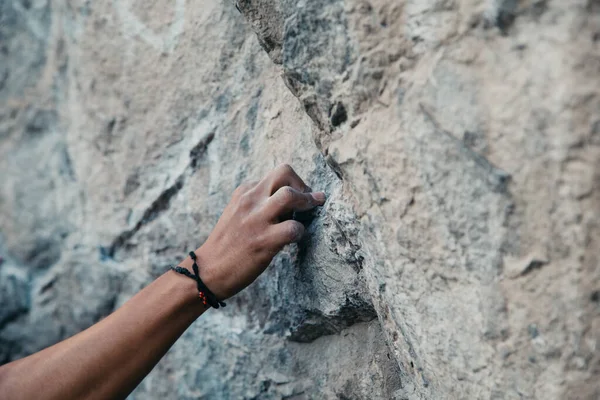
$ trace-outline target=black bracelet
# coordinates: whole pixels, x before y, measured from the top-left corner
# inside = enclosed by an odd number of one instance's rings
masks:
[[[174,267],[170,267],[170,269],[176,272],[184,275],[196,281],[197,287],[199,292],[199,296],[205,306],[207,304],[214,308],[225,307],[226,305],[224,302],[220,301],[204,283],[201,279],[199,275],[199,268],[197,264],[197,256],[192,250],[189,254],[193,261],[193,267],[194,275],[188,269],[178,266]]]

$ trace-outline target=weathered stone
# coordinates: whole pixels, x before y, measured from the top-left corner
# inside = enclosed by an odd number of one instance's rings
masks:
[[[329,200],[319,212],[299,215],[309,233],[299,245],[287,247],[257,281],[230,301],[226,309],[207,313],[190,328],[131,397],[172,399],[385,398],[410,399],[516,398],[567,399],[600,397],[600,306],[600,244],[599,49],[600,15],[597,1],[418,0],[243,0],[194,6],[185,0],[68,2],[10,0],[0,4],[0,229],[2,236],[0,275],[0,362],[31,353],[87,327],[110,312],[208,237],[233,189],[242,181],[257,179],[280,162],[291,163],[315,190],[326,190]]]

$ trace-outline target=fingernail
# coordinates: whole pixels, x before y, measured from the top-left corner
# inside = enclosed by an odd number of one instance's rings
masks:
[[[311,194],[313,198],[316,202],[323,203],[325,202],[326,197],[324,192],[312,192]]]

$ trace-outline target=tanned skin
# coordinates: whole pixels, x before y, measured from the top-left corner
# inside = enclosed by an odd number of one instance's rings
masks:
[[[173,271],[165,273],[104,319],[81,333],[32,355],[0,367],[0,399],[17,399],[55,400],[85,399],[89,400],[124,399],[142,380],[190,325],[208,309],[199,298],[195,281]],[[272,259],[286,244],[298,241],[304,233],[304,227],[300,222],[286,218],[294,211],[305,211],[324,204],[325,196],[324,192],[313,192],[289,165],[281,165],[259,182],[243,184],[234,191],[233,196],[208,239],[196,252],[202,280],[221,300],[229,298],[253,282],[266,268]],[[188,257],[178,265],[192,270],[192,260]]]

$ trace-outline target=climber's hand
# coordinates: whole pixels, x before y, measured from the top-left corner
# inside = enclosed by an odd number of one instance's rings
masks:
[[[325,196],[324,192],[313,192],[289,165],[284,164],[271,171],[262,181],[242,184],[234,192],[232,198],[206,242],[196,251],[201,277],[219,299],[225,299],[235,294],[253,282],[266,268],[272,259],[286,244],[300,240],[305,231],[302,223],[288,218],[293,211],[305,211],[324,204]]]

